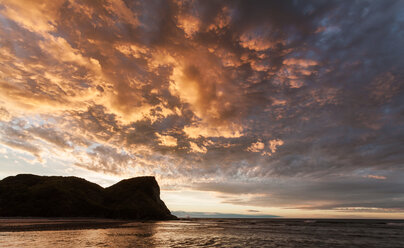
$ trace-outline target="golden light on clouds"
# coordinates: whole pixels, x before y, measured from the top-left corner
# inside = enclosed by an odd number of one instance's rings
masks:
[[[402,211],[403,185],[398,179],[402,173],[402,101],[403,89],[401,37],[396,29],[404,22],[397,16],[401,6],[384,6],[382,2],[370,3],[365,9],[359,1],[348,7],[322,3],[283,2],[217,1],[80,1],[70,0],[44,1],[0,0],[0,150],[8,153],[4,161],[18,160],[51,173],[53,164],[100,174],[114,178],[141,175],[155,175],[162,180],[162,189],[207,191],[217,193],[226,204],[237,206],[273,206],[279,209],[293,206],[300,211],[355,211],[377,208],[396,213]],[[365,31],[377,23],[390,23],[387,28],[373,28],[365,40],[350,30],[357,24]],[[379,20],[374,12],[382,7],[387,13]],[[343,13],[354,13],[342,21]],[[346,196],[347,187],[356,189]],[[335,195],[335,199],[329,199],[330,192]]]
[[[269,148],[272,153],[275,153],[278,147],[283,145],[284,143],[284,141],[279,139],[275,139],[277,140],[270,140],[269,143]]]
[[[256,152],[261,152],[261,150],[263,150],[265,146],[266,145],[262,142],[260,141],[256,141],[258,142],[251,144],[250,148],[249,146],[247,150],[249,151]]]
[[[168,146],[177,146],[177,139],[174,137],[167,135],[161,135],[157,133],[156,134],[159,140],[161,145]]]
[[[204,153],[208,152],[207,151],[206,147],[202,146],[198,146],[196,143],[192,142],[190,142],[190,146],[193,152]]]

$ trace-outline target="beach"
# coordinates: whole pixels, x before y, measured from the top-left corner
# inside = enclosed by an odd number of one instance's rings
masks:
[[[323,247],[327,248],[334,247],[386,247],[395,248],[404,247],[404,220],[347,220],[325,219],[185,219],[170,221],[128,221],[101,219],[0,219],[0,247],[121,247],[258,247]]]
[[[10,232],[33,231],[58,230],[87,229],[110,228],[114,227],[118,227],[127,223],[129,221],[121,220],[108,219],[90,218],[0,218],[0,232]]]

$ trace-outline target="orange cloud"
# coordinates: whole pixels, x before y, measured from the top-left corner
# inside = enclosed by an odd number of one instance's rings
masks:
[[[177,140],[176,138],[169,135],[163,135],[156,133],[157,136],[161,145],[166,146],[177,146]]]
[[[197,17],[190,15],[184,15],[177,17],[177,19],[178,27],[184,31],[187,38],[191,38],[195,33],[199,31],[199,28],[201,24],[199,19]]]
[[[190,147],[193,152],[201,153],[205,153],[207,152],[207,148],[203,146],[200,146],[193,142],[190,142]]]
[[[228,126],[222,125],[216,126],[210,125],[206,123],[202,123],[200,124],[192,125],[184,127],[184,131],[190,138],[194,138],[195,139],[201,137],[214,137],[233,138],[237,138],[242,136],[243,128],[236,124],[231,124],[230,122]]]
[[[295,65],[299,66],[304,67],[314,66],[318,64],[316,61],[308,59],[302,59],[290,58],[285,60],[282,62],[286,65]]]
[[[7,148],[9,159],[15,153],[30,162],[49,163],[54,161],[117,177],[156,174],[174,185],[192,180],[209,182],[253,179],[260,184],[247,188],[246,193],[261,190],[252,201],[264,205],[291,206],[287,199],[295,199],[302,194],[282,198],[283,191],[268,192],[275,187],[261,184],[276,178],[293,178],[288,193],[294,192],[301,186],[295,181],[308,179],[305,183],[326,181],[314,195],[323,195],[315,204],[307,203],[307,195],[302,198],[300,207],[317,207],[334,203],[324,188],[332,191],[345,185],[329,185],[329,179],[337,175],[346,175],[356,171],[374,171],[381,168],[386,176],[366,175],[368,179],[387,180],[378,182],[386,189],[377,195],[395,192],[388,183],[399,178],[396,169],[402,160],[400,142],[402,105],[401,60],[395,44],[403,44],[394,28],[377,28],[376,23],[398,22],[392,7],[379,8],[380,3],[372,8],[386,10],[385,15],[357,16],[363,25],[374,30],[366,39],[357,39],[364,34],[350,32],[355,14],[341,21],[337,21],[346,11],[345,7],[320,8],[314,3],[308,9],[295,2],[278,4],[266,0],[254,5],[244,1],[163,1],[159,2],[111,0],[101,1],[36,1],[5,0],[0,2],[0,143]],[[344,201],[347,191],[343,189],[340,200]],[[362,9],[357,3],[349,8]],[[385,44],[375,49],[374,44]],[[399,199],[396,194],[388,199]],[[357,180],[368,183],[373,180]]]
[[[264,51],[270,49],[272,49],[279,45],[283,45],[285,41],[281,40],[270,40],[269,38],[263,37],[252,32],[247,32],[249,33],[245,33],[240,36],[240,40],[239,42],[242,47],[257,51]]]
[[[367,175],[363,177],[368,178],[380,180],[386,180],[386,177],[385,176],[371,175]]]
[[[265,144],[263,142],[259,141],[255,142],[257,143],[252,143],[250,147],[247,148],[248,151],[255,152],[260,152],[265,148]]]
[[[282,146],[284,143],[284,141],[280,139],[273,139],[275,140],[271,140],[268,142],[270,151],[272,152],[270,153],[275,153],[277,150],[278,146]]]

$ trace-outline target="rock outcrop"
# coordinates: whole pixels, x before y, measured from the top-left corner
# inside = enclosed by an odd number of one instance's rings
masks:
[[[158,220],[175,219],[160,197],[160,189],[157,182],[154,177],[139,177],[123,180],[112,186],[105,188],[77,177],[43,176],[39,176],[27,174],[20,174],[20,175],[8,177],[0,181],[0,217],[94,217],[128,219],[143,219]]]

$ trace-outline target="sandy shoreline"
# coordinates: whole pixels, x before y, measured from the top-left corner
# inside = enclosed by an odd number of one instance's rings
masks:
[[[0,218],[0,232],[8,232],[31,231],[60,230],[85,229],[119,228],[124,227],[129,223],[139,222],[141,221],[133,221],[123,220],[109,219],[87,218]]]

